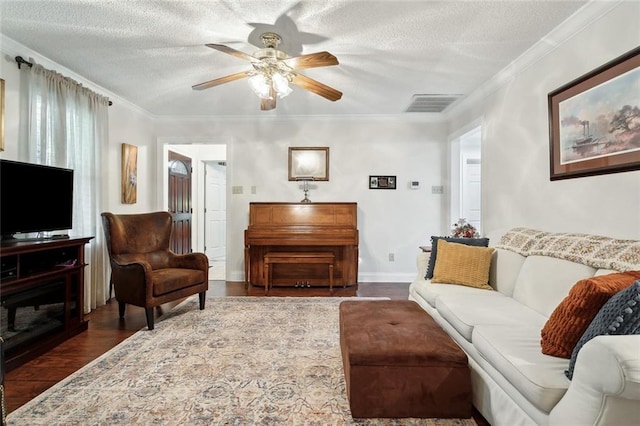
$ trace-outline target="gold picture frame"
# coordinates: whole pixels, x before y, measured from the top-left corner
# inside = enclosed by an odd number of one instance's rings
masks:
[[[135,204],[137,201],[137,147],[133,145],[122,143],[122,157],[121,180],[121,202],[124,204]]]
[[[0,78],[0,151],[4,151],[5,147],[5,80]]]
[[[288,154],[288,180],[293,181],[302,180],[329,181],[329,147],[289,147]]]

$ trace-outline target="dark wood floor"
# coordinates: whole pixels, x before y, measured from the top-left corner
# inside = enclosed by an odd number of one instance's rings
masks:
[[[90,313],[88,330],[64,342],[45,354],[5,374],[5,386],[6,408],[9,413],[13,411],[115,346],[142,328],[146,326],[144,309],[128,305],[124,320],[118,318],[118,305],[114,300]],[[333,296],[386,297],[405,301],[408,297],[408,283],[359,283],[357,288],[334,289]],[[228,296],[264,296],[263,288],[251,287],[246,291],[244,283],[238,282],[211,281],[208,295],[223,297]],[[328,296],[328,288],[280,288],[276,287],[270,291],[270,296]],[[156,310],[156,318],[170,309],[180,301],[164,305]],[[488,425],[478,413],[474,413],[474,418],[481,425]]]

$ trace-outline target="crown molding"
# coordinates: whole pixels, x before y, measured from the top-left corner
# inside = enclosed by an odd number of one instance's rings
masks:
[[[221,115],[211,116],[207,115],[195,116],[155,115],[154,120],[164,122],[189,122],[198,123],[205,122],[209,123],[214,122],[226,123],[239,122],[284,122],[293,121],[298,122],[303,121],[307,122],[338,121],[361,122],[382,121],[416,123],[444,123],[447,121],[445,116],[441,113],[402,113],[400,114],[366,114],[318,115],[267,115],[263,116],[257,115]]]

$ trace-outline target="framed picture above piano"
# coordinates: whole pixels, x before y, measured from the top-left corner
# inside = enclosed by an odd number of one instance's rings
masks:
[[[288,181],[308,180],[319,181],[329,181],[329,147],[289,147],[288,156]]]

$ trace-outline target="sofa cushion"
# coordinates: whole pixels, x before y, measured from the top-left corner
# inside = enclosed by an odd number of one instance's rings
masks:
[[[483,324],[508,324],[514,327],[536,325],[541,328],[546,319],[545,317],[509,297],[505,296],[498,292],[485,292],[465,297],[455,295],[441,296],[436,299],[436,308],[439,314],[467,340],[471,341],[474,327]]]
[[[496,248],[492,260],[490,271],[489,284],[496,290],[508,296],[512,296],[515,284],[522,265],[527,257],[509,250]]]
[[[435,308],[436,306],[436,299],[443,295],[452,295],[463,298],[472,297],[477,294],[485,294],[490,293],[485,290],[471,287],[438,283],[433,283],[429,280],[420,280],[412,283],[411,286],[417,294],[427,302],[431,306]],[[490,292],[494,294],[498,292]]]
[[[463,244],[449,242],[442,240],[438,240],[438,247],[439,254],[436,260],[432,282],[439,283],[458,284],[478,288],[493,290],[493,288],[488,284],[491,261],[494,250],[493,248],[468,246]]]
[[[604,303],[616,293],[631,285],[635,280],[640,279],[640,271],[630,271],[591,277],[578,281],[571,289],[568,296],[556,307],[541,331],[541,341],[542,353],[563,358],[570,358],[574,347]]]
[[[593,276],[596,270],[591,267],[566,260],[542,256],[533,255],[527,257],[522,266],[513,293],[514,299],[544,315],[545,317],[549,317],[553,311],[568,294],[571,287],[579,280]]]
[[[601,308],[575,346],[573,350],[568,368],[565,373],[568,378],[572,378],[578,354],[584,344],[599,335],[621,335],[640,334],[640,279],[630,286],[611,297]]]
[[[437,245],[439,240],[443,240],[472,246],[480,246],[487,247],[489,243],[489,238],[463,238],[449,237],[431,236],[431,254],[428,265],[426,274],[424,279],[431,279],[433,276],[437,254],[438,249]]]
[[[542,354],[540,350],[539,331],[535,325],[526,325],[522,324],[516,327],[505,325],[479,325],[474,328],[472,337],[473,343],[479,354],[485,360],[503,376],[532,404],[543,412],[548,413],[564,395],[570,383],[563,373],[568,364],[568,360]]]

